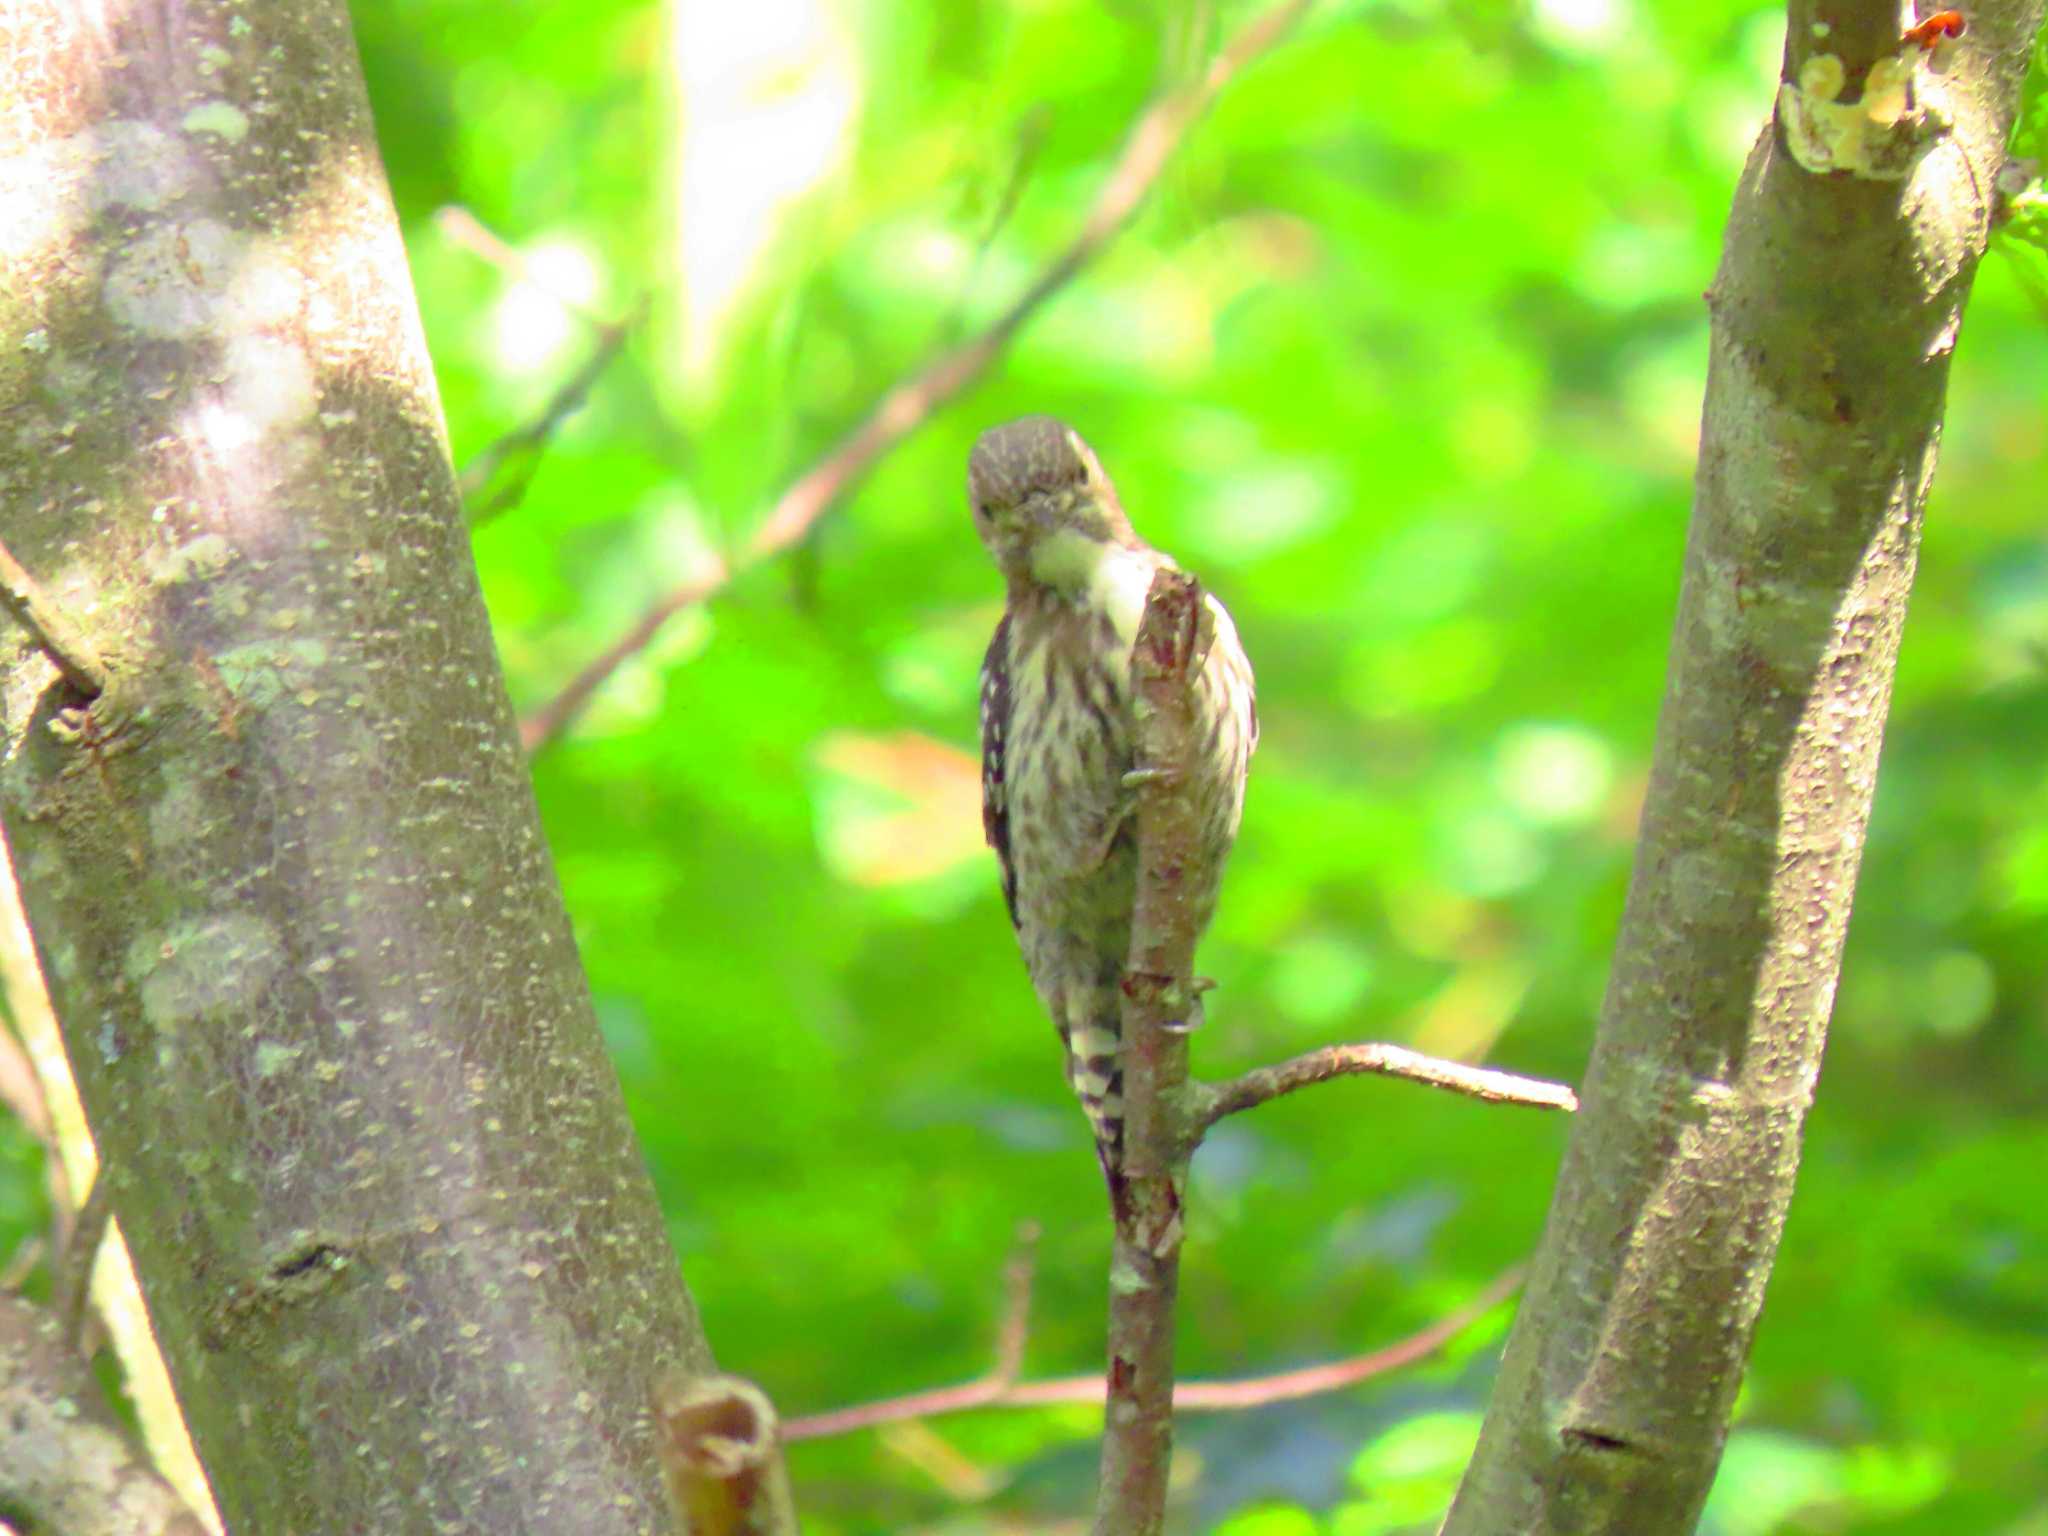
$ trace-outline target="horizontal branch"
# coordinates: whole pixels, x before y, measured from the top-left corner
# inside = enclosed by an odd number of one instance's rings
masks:
[[[1574,1111],[1578,1100],[1570,1086],[1427,1056],[1404,1047],[1383,1043],[1331,1045],[1268,1067],[1256,1069],[1221,1084],[1205,1085],[1206,1101],[1199,1104],[1198,1125],[1205,1130],[1225,1116],[1247,1110],[1294,1091],[1347,1076],[1374,1075],[1398,1077],[1489,1102]]]
[[[1381,1350],[1290,1371],[1225,1381],[1186,1381],[1175,1384],[1173,1399],[1175,1413],[1239,1411],[1338,1391],[1410,1365],[1433,1354],[1512,1294],[1523,1280],[1523,1266],[1518,1265],[1496,1278],[1472,1301],[1437,1322]],[[895,1422],[927,1419],[984,1408],[1022,1408],[1102,1404],[1105,1400],[1104,1378],[1093,1374],[1019,1383],[998,1380],[994,1374],[953,1387],[922,1391],[783,1422],[784,1441],[819,1439]]]

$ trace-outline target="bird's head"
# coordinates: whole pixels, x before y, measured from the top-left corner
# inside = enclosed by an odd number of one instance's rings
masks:
[[[1138,548],[1140,544],[1096,456],[1075,430],[1049,416],[1030,416],[988,430],[980,435],[969,458],[969,495],[977,532],[1008,581],[1062,588],[1084,587],[1110,547]]]

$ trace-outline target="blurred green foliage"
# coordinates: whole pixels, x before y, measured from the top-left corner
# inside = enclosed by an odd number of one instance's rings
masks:
[[[536,766],[537,787],[601,1013],[715,1349],[795,1414],[959,1379],[983,1370],[1013,1228],[1043,1223],[1029,1372],[1074,1373],[1097,1364],[1107,1235],[1093,1156],[1016,957],[976,820],[974,671],[999,601],[961,494],[974,433],[1028,410],[1064,415],[1097,445],[1141,528],[1227,598],[1259,670],[1264,733],[1240,845],[1202,967],[1218,978],[1197,1066],[1219,1074],[1339,1038],[1389,1038],[1565,1079],[1581,1072],[1625,888],[1685,533],[1719,226],[1776,81],[1782,11],[1676,0],[1327,0],[1197,127],[1132,230],[1024,332],[994,375],[893,452],[800,549],[671,624]],[[446,237],[435,208],[461,204],[602,317],[650,297],[654,313],[550,445],[521,504],[475,540],[515,697],[533,708],[660,593],[704,569],[907,368],[999,311],[1076,228],[1137,109],[1257,8],[1144,0],[755,0],[747,5],[352,0],[458,462],[527,422],[598,341],[588,320]],[[2012,261],[1993,255],[1969,310],[1828,1065],[1738,1424],[1704,1529],[1716,1534],[2036,1532],[2048,1518],[2048,1030],[2048,590],[2042,313]],[[1195,1377],[1256,1372],[1379,1347],[1452,1310],[1534,1245],[1566,1129],[1560,1120],[1364,1081],[1325,1088],[1227,1125],[1197,1163],[1180,1360]],[[1471,1444],[1505,1324],[1499,1313],[1430,1362],[1343,1396],[1188,1423],[1181,1465],[1189,1527],[1260,1536],[1432,1531]],[[1070,1530],[1092,1494],[1092,1412],[986,1414],[797,1448],[799,1495],[815,1532]],[[804,123],[825,125],[806,187],[750,247],[747,207]],[[34,1167],[0,1159],[0,1235],[29,1225]],[[728,246],[747,256],[723,305],[712,271]]]

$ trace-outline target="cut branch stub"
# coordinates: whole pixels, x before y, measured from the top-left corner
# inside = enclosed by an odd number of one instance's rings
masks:
[[[671,1376],[657,1384],[652,1401],[660,1440],[659,1453],[670,1495],[683,1536],[795,1536],[797,1527],[776,1412],[766,1395],[753,1383],[731,1375]]]

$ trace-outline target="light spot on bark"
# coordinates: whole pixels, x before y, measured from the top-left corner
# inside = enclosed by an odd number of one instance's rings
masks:
[[[95,166],[90,182],[90,195],[97,206],[123,206],[144,211],[154,211],[185,196],[196,182],[196,169],[189,148],[150,122],[116,119],[85,135]]]
[[[172,848],[198,840],[211,829],[213,821],[207,810],[205,796],[196,783],[181,779],[171,785],[152,808],[149,817],[152,840],[160,848]]]
[[[224,301],[224,320],[239,328],[281,327],[295,321],[306,299],[306,281],[285,253],[266,240],[246,242]]]
[[[248,118],[239,108],[224,100],[215,99],[203,103],[187,112],[181,122],[181,127],[188,132],[210,134],[229,143],[238,143],[245,137],[248,129]]]
[[[229,454],[254,445],[264,436],[311,417],[318,399],[311,363],[297,344],[261,334],[238,334],[227,343],[227,383],[221,395],[207,407],[206,438],[217,450]]]
[[[275,929],[266,920],[249,913],[228,911],[177,925],[157,937],[142,933],[130,946],[125,970],[138,981],[143,1014],[160,1029],[170,1030],[190,1020],[225,1010],[246,1008],[282,967],[283,958]]]
[[[312,638],[251,643],[223,651],[213,659],[224,683],[240,699],[260,708],[274,704],[290,690],[302,690],[311,679],[311,673],[328,660],[325,644]]]
[[[210,579],[221,573],[234,558],[235,550],[228,540],[217,533],[208,533],[187,541],[172,549],[151,552],[148,562],[149,575],[158,584],[171,585],[193,579]]]
[[[197,171],[190,148],[151,123],[116,118],[76,134],[54,138],[10,157],[0,157],[0,262],[8,262],[67,243],[99,209],[117,205],[150,212],[182,198],[196,183]]]
[[[145,229],[117,258],[102,290],[107,308],[117,321],[149,336],[172,338],[194,335],[209,324],[234,267],[240,242],[230,229],[219,221],[201,218],[186,223],[164,222]]]

